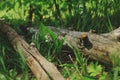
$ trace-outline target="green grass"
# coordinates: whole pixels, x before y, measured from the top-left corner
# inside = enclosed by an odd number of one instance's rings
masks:
[[[36,47],[41,53],[44,57],[45,57],[50,61],[54,63],[58,66],[62,68],[60,71],[65,78],[69,78],[71,80],[116,80],[120,79],[119,74],[118,76],[119,70],[119,58],[117,59],[113,54],[112,58],[113,63],[113,67],[108,71],[105,70],[106,66],[103,65],[97,62],[89,62],[89,58],[84,58],[82,54],[75,49],[72,50],[74,50],[73,55],[74,53],[75,57],[69,56],[71,63],[67,63],[62,61],[62,46],[64,42],[64,38],[63,40],[59,40],[56,34],[50,30],[45,27],[45,25],[48,25],[61,26],[66,28],[70,26],[71,27],[75,28],[75,30],[80,31],[90,31],[88,30],[92,29],[96,30],[99,33],[104,32],[108,32],[118,27],[119,23],[120,2],[119,0],[108,0],[110,1],[104,0],[78,0],[75,2],[71,0],[67,1],[63,0],[57,1],[58,6],[59,4],[60,15],[62,15],[58,18],[56,18],[57,16],[54,4],[55,4],[52,0],[50,1],[41,1],[37,0],[35,1],[31,1],[25,0],[27,1],[20,0],[22,1],[14,0],[8,0],[4,1],[1,1],[0,6],[0,18],[4,19],[7,22],[14,27],[15,30],[19,33],[21,33],[19,26],[22,24],[28,25],[28,17],[29,5],[32,4],[35,9],[34,14],[34,21],[32,24],[38,28],[39,32],[34,34],[30,37],[33,37],[28,39],[27,38],[28,42],[34,42]],[[30,76],[29,71],[30,73],[30,70],[27,65],[24,59],[24,57],[13,50],[8,42],[5,37],[0,34],[0,80],[27,80]],[[20,74],[24,75],[23,76],[22,78],[16,77]],[[32,74],[32,80],[36,80]]]
[[[36,34],[32,36],[32,42],[34,42],[37,48],[41,53],[42,51],[41,55],[42,54],[45,56],[49,57],[49,59],[50,61],[55,59],[56,56],[60,57],[58,56],[61,55],[61,52],[64,40],[62,39],[63,40],[59,40],[57,36],[54,32],[49,29],[46,28],[48,27],[46,27],[42,24],[40,24],[39,31],[40,32],[34,33]]]
[[[75,57],[69,56],[71,63],[63,63],[60,61],[62,57],[62,52],[61,54],[62,47],[64,40],[59,41],[56,34],[50,30],[46,28],[42,23],[40,26],[39,33],[37,33],[32,36],[32,40],[35,44],[35,45],[44,57],[45,57],[50,61],[54,63],[58,66],[62,68],[61,71],[62,75],[66,78],[69,78],[71,80],[106,80],[118,80],[119,76],[118,74],[119,70],[119,65],[114,65],[112,69],[106,72],[104,69],[105,66],[100,64],[97,62],[88,62],[89,58],[87,58],[83,57],[83,55],[75,49],[73,47],[74,52],[72,53],[76,56]],[[29,68],[28,68],[24,58],[23,55],[19,55],[18,53],[13,51],[13,49],[9,47],[11,45],[7,43],[5,44],[4,38],[2,38],[0,44],[0,63],[1,68],[0,69],[0,78],[5,80],[14,80],[12,79],[21,80],[28,80],[30,76],[29,73]],[[17,75],[18,75],[21,74],[24,76],[20,79],[18,79]],[[46,41],[47,39],[46,35],[51,39],[50,41]],[[113,58],[113,65],[114,63],[114,56]],[[33,80],[35,79],[33,75]],[[5,58],[8,57],[7,59]]]

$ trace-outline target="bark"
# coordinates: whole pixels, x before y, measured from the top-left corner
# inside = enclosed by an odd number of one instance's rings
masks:
[[[0,22],[0,32],[1,32],[7,37],[14,49],[15,50],[21,54],[23,54],[26,61],[31,70],[35,76],[36,76],[37,80],[65,80],[58,70],[57,69],[54,64],[53,64],[49,62],[40,54],[36,48],[31,45],[30,45],[26,42],[25,41],[25,40],[18,35],[15,31],[15,30],[11,28],[12,27],[2,22]]]
[[[65,42],[64,43],[65,47],[67,45],[68,47],[75,48],[81,53],[83,53],[83,55],[88,56],[90,58],[103,63],[112,65],[112,63],[117,65],[119,62],[117,58],[119,58],[120,56],[119,52],[120,50],[120,27],[116,29],[111,32],[107,33],[99,34],[88,32],[80,32],[68,30],[66,29],[56,28],[52,26],[48,26],[46,27],[52,30],[52,31],[56,33],[57,36],[58,34],[58,38],[61,39],[61,38],[64,39]],[[39,31],[32,28],[27,29],[33,32],[33,33]]]
[[[88,32],[81,32],[73,31],[66,29],[56,28],[52,26],[48,26],[46,27],[50,29],[54,32],[55,32],[59,39],[64,39],[65,42],[64,43],[65,47],[67,44],[67,47],[76,48],[79,52],[88,57],[97,61],[107,64],[112,65],[112,64],[115,65],[119,64],[119,60],[118,59],[120,56],[119,52],[120,50],[120,27],[116,29],[111,32],[107,33],[99,34]],[[33,28],[29,28],[28,30],[33,32],[32,33],[38,32],[39,31]]]
[[[69,47],[78,49],[81,52],[79,53],[83,53],[83,55],[87,56],[91,57],[90,58],[103,63],[112,65],[112,63],[117,65],[119,61],[118,61],[117,57],[118,59],[120,56],[119,52],[120,50],[120,41],[119,43],[120,35],[120,28],[117,29],[111,32],[102,34],[97,34],[89,32],[83,32],[71,31],[64,29],[57,28],[53,27],[48,27],[52,30],[59,36],[57,37],[64,38],[65,40],[65,41],[64,45],[68,45]]]

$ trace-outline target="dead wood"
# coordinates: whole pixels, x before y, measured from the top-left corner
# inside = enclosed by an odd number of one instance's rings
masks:
[[[47,27],[49,28],[55,32],[58,36],[58,37],[63,38],[65,39],[65,43],[64,44],[69,46],[69,47],[78,49],[81,52],[79,53],[83,53],[83,55],[87,56],[91,57],[90,58],[103,63],[112,65],[112,63],[117,64],[118,62],[116,58],[119,58],[120,56],[119,51],[120,53],[120,41],[119,43],[120,35],[120,28],[117,29],[109,33],[99,34],[92,33],[88,32],[83,32],[71,31],[64,29],[57,28],[53,27],[49,26],[51,27]]]
[[[90,58],[103,63],[112,65],[112,63],[116,64],[117,66],[118,62],[118,59],[115,59],[120,57],[119,51],[120,53],[120,27],[112,31],[112,32],[100,34],[97,34],[89,32],[83,32],[71,31],[67,29],[56,28],[52,26],[48,26],[46,27],[50,29],[54,32],[55,32],[59,39],[64,39],[65,42],[64,43],[65,47],[67,45],[69,47],[78,49],[80,53],[83,53],[83,55],[90,57]],[[37,32],[39,31],[33,28],[28,28],[33,32]]]
[[[37,80],[65,80],[63,77],[54,65],[55,64],[53,64],[49,62],[40,54],[36,48],[30,45],[26,42],[25,41],[25,40],[18,35],[15,31],[16,30],[14,30],[8,25],[2,22],[0,22],[0,33],[1,31],[4,35],[5,36],[6,36],[15,50],[21,54],[23,54],[26,61],[28,65],[34,74],[36,76]]]

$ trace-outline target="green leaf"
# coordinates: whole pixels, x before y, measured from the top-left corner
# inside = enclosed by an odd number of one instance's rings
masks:
[[[95,80],[95,79],[85,76],[81,76],[81,80]]]
[[[95,65],[94,63],[90,63],[90,64],[87,69],[88,69],[88,73],[90,73],[90,76],[96,76],[100,74],[101,74],[102,70],[102,69],[101,65],[97,65],[97,62]]]

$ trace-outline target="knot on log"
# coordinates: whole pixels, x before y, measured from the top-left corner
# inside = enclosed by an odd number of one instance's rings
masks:
[[[89,40],[88,35],[84,33],[79,36],[79,37],[81,45],[82,46],[88,49],[91,49],[93,45],[92,44]]]

